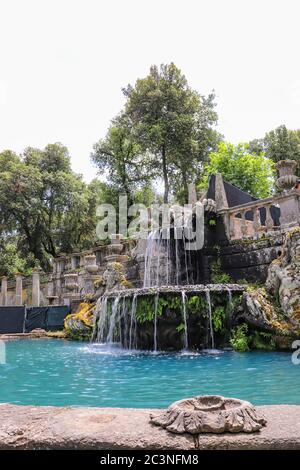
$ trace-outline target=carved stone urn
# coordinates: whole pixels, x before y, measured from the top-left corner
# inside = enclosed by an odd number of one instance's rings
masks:
[[[78,275],[79,274],[75,273],[64,274],[65,284],[65,288],[70,291],[75,291],[78,287]]]
[[[258,431],[267,424],[265,418],[259,414],[251,403],[241,400],[233,398],[227,398],[220,396],[213,395],[209,396],[199,396],[174,402],[168,409],[157,415],[150,415],[150,421],[154,424],[162,427],[171,432],[178,434],[189,433],[193,435],[203,433],[221,433],[228,432],[233,433],[244,432],[249,433]]]
[[[84,259],[85,259],[85,268],[87,272],[91,274],[95,274],[98,270],[98,266],[96,263],[96,256],[93,254],[89,254],[91,255],[86,255]]]
[[[297,163],[295,160],[291,160],[287,159],[288,160],[282,160],[276,163],[276,169],[278,170],[279,176],[276,183],[279,189],[282,190],[291,190],[297,182],[298,178],[294,173],[297,167]]]
[[[112,235],[111,236],[111,244],[107,246],[107,250],[108,254],[106,257],[106,261],[108,262],[112,262],[117,260],[119,256],[122,252],[124,247],[121,241],[124,237],[120,234],[114,234]]]

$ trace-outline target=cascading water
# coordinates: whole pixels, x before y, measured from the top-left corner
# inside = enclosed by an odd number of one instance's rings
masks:
[[[106,297],[104,298],[99,298],[96,305],[96,320],[98,316],[97,333],[97,342],[103,343],[104,341],[104,333],[106,325],[108,318],[107,299]]]
[[[179,281],[180,265],[179,255],[178,242],[179,244],[178,233],[176,226],[174,229],[175,251],[176,263],[176,273],[175,271],[176,279],[176,285],[179,285]]]
[[[169,278],[170,260],[170,228],[167,228],[166,231],[167,240],[166,241],[166,265],[165,263],[166,269],[166,273],[165,275],[166,279],[166,283],[168,286],[169,282]]]
[[[157,352],[157,311],[158,307],[159,293],[157,293],[155,297],[154,314],[154,352]]]
[[[226,289],[228,293],[228,299],[229,313],[231,313],[233,309],[232,293],[229,287],[227,286],[226,285]]]
[[[120,296],[117,296],[114,301],[113,304],[112,308],[112,312],[110,316],[109,329],[106,340],[106,344],[107,342],[109,344],[113,342],[114,336],[114,332],[116,324],[116,316],[117,318],[119,304]]]
[[[134,349],[141,348],[150,349],[156,352],[160,349],[165,350],[173,347],[176,343],[176,349],[189,350],[190,347],[203,347],[204,331],[206,331],[206,348],[215,349],[211,292],[223,293],[226,305],[226,313],[233,308],[232,301],[233,292],[241,292],[243,287],[235,285],[219,285],[197,285],[181,287],[177,286],[163,286],[158,288],[125,290],[108,293],[98,300],[95,309],[96,320],[94,326],[93,341],[110,344],[117,343],[126,349]],[[205,294],[207,308],[207,316],[203,313],[200,300],[196,300]],[[158,307],[164,308],[162,316],[158,316]],[[227,332],[230,327],[229,320],[224,326]],[[230,313],[226,315],[228,321]],[[178,298],[182,301],[178,303]]]
[[[144,275],[143,288],[165,285],[188,285],[193,276],[191,265],[191,256],[190,252],[187,248],[187,241],[186,241],[183,227],[169,227],[150,232],[147,238],[147,244],[145,253],[144,268]],[[161,269],[163,262],[165,266]],[[191,276],[189,273],[191,270]]]
[[[182,313],[184,324],[184,348],[183,348],[186,352],[188,349],[188,335],[187,324],[186,305],[186,295],[184,290],[183,289],[181,293],[182,295]]]
[[[153,249],[156,245],[157,243],[157,239],[159,239],[159,230],[155,230],[151,232],[150,232],[147,239],[147,243],[145,256],[144,271],[144,279],[143,286],[144,288],[149,287],[151,287],[152,283],[152,273],[151,269],[152,267]]]
[[[183,238],[182,236],[183,242],[184,257],[185,265],[185,274],[186,284],[189,284],[188,260],[187,253],[187,247],[185,237],[183,233]]]
[[[163,232],[161,229],[159,233],[158,244],[158,251],[157,258],[156,275],[156,283],[155,285],[159,286],[160,272],[160,260],[161,248],[162,242]]]
[[[135,329],[136,323],[136,319],[135,317],[136,313],[137,301],[137,297],[138,296],[134,295],[132,301],[131,312],[130,323],[129,342],[129,349],[133,349],[133,345],[135,344],[134,332],[137,330]]]
[[[212,318],[212,311],[211,302],[210,291],[209,289],[205,289],[205,293],[207,302],[209,317],[209,324],[211,343],[211,348],[213,349],[215,348],[214,337],[213,327]]]

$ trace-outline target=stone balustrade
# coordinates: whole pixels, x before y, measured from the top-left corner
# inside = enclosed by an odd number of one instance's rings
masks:
[[[253,201],[219,211],[224,217],[226,231],[229,239],[233,239],[254,238],[259,236],[259,234],[287,228],[291,226],[300,224],[300,193],[297,189],[288,193],[274,196],[269,198]]]

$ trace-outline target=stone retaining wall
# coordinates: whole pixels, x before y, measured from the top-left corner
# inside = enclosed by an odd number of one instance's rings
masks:
[[[17,449],[95,449],[99,450],[128,449],[160,450],[185,449],[195,450],[210,449],[300,449],[300,406],[292,405],[264,406],[257,409],[266,417],[268,424],[262,431],[250,434],[228,434],[212,435],[204,434],[195,439],[192,435],[178,435],[170,433],[159,427],[149,424],[149,413],[156,410],[136,409],[48,407],[20,406],[7,404],[1,404],[0,409],[0,450]]]

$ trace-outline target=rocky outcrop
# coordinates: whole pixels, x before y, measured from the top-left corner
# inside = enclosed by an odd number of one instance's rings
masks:
[[[94,319],[94,315],[95,303],[82,302],[79,306],[76,312],[67,316],[64,323],[65,332],[66,336],[72,339],[76,339],[85,340],[90,339],[93,327]]]
[[[286,315],[293,325],[300,327],[300,227],[296,227],[287,233],[285,242],[281,256],[270,265],[268,276],[266,283],[266,288],[270,295],[278,297],[282,311]]]
[[[225,398],[221,396],[200,396],[189,399],[181,400],[174,403],[167,409],[158,415],[150,415],[151,422],[164,428],[173,433],[178,434],[189,433],[194,435],[204,433],[214,433],[218,434],[226,432],[234,433],[243,432],[249,433],[258,431],[267,424],[265,418],[257,413],[254,407],[249,402],[231,398]]]
[[[244,295],[244,309],[241,315],[249,324],[267,331],[271,331],[275,334],[291,336],[298,335],[300,331],[300,226],[292,229],[286,234],[282,252],[279,257],[272,262],[269,268],[265,288],[253,289],[247,291]]]

